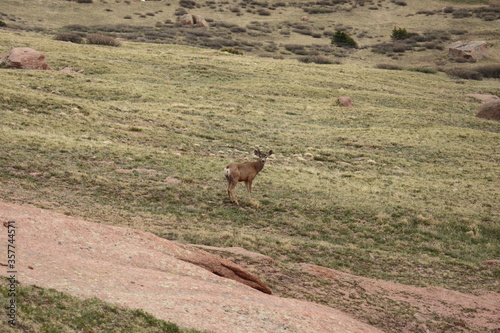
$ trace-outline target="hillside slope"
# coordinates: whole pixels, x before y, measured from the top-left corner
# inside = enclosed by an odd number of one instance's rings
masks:
[[[467,330],[484,331],[484,326],[464,326],[457,318],[474,315],[476,310],[464,309],[450,318],[447,313],[415,318],[415,307],[403,299],[387,299],[382,293],[370,294],[353,279],[350,283],[355,292],[343,293],[337,287],[346,281],[329,281],[299,270],[303,263],[371,279],[378,279],[419,288],[443,288],[474,297],[499,292],[497,265],[485,265],[500,259],[498,192],[500,123],[474,117],[481,103],[469,94],[500,94],[498,79],[467,80],[450,77],[444,73],[415,71],[411,62],[404,63],[404,70],[391,71],[375,68],[370,61],[348,60],[342,65],[305,64],[294,60],[232,55],[218,50],[177,45],[123,42],[120,47],[59,42],[50,35],[6,27],[0,30],[0,55],[14,47],[26,46],[41,50],[52,68],[70,67],[84,74],[70,74],[57,71],[24,71],[1,68],[0,93],[0,182],[0,196],[9,203],[30,205],[97,223],[133,228],[171,240],[220,248],[239,247],[266,255],[276,262],[273,267],[239,257],[234,259],[264,280],[280,296],[299,298],[336,308],[386,331],[421,331],[421,323],[430,331]],[[248,200],[242,183],[236,189],[242,205],[236,206],[228,201],[222,170],[229,162],[251,160],[254,147],[276,151],[254,183],[253,201]],[[336,100],[345,94],[353,99],[354,108],[342,108]],[[481,64],[455,64],[466,68]]]

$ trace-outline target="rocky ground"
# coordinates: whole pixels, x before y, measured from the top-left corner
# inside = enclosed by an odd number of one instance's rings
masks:
[[[498,294],[491,292],[479,292],[473,295],[435,287],[422,288],[361,277],[306,263],[294,264],[292,269],[300,273],[290,277],[285,268],[277,266],[272,258],[240,248],[220,248],[187,246],[163,239],[143,231],[88,222],[61,214],[28,206],[0,202],[0,222],[15,221],[19,280],[23,283],[52,288],[85,298],[96,297],[126,307],[143,309],[160,318],[175,322],[182,326],[218,332],[381,332],[378,328],[368,325],[343,312],[327,306],[296,299],[271,295],[271,290],[256,275],[283,281],[273,286],[275,294],[317,294],[319,302],[327,304],[328,297],[344,298],[346,302],[360,304],[362,309],[350,313],[367,321],[377,318],[381,306],[389,301],[406,305],[405,309],[411,309],[408,322],[395,322],[385,326],[385,330],[430,332],[443,325],[437,319],[448,318],[447,330],[456,331],[494,331],[499,329],[498,319],[500,306]],[[203,250],[214,252],[241,263],[239,265]],[[316,278],[316,283],[304,283],[305,275]],[[2,269],[1,274],[6,274],[6,263],[0,262]]]

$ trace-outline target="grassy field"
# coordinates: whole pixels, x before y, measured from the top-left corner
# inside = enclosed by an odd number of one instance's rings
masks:
[[[27,203],[97,222],[138,228],[179,242],[221,246],[238,246],[274,257],[279,263],[307,262],[359,275],[419,286],[440,286],[459,291],[498,290],[499,268],[480,265],[484,260],[499,259],[500,219],[498,186],[500,179],[500,123],[473,117],[480,103],[467,95],[475,93],[500,94],[498,79],[464,80],[449,77],[443,72],[424,73],[416,71],[376,69],[373,64],[390,59],[407,68],[443,60],[442,49],[407,53],[394,59],[382,55],[363,49],[354,52],[339,65],[304,64],[294,59],[232,55],[218,50],[181,45],[123,42],[121,48],[61,42],[44,33],[6,29],[0,31],[0,50],[2,54],[17,46],[28,46],[44,52],[50,66],[57,69],[68,66],[85,73],[81,75],[50,71],[1,70],[0,91],[0,182],[0,197],[11,202]],[[251,160],[254,147],[275,151],[254,183],[254,201],[248,201],[243,184],[235,190],[243,206],[237,207],[228,201],[222,170],[229,162]],[[165,6],[165,2],[106,4],[96,1],[96,6],[115,6],[112,13],[124,15],[126,6],[158,6],[173,11],[177,5]],[[491,36],[491,26],[486,23],[471,28],[470,34]],[[35,23],[36,14],[12,11],[7,16]],[[343,108],[337,104],[338,96],[350,95],[356,108]],[[56,21],[46,19],[44,29],[57,29]],[[303,34],[290,34],[294,42],[307,42]],[[273,288],[279,281],[260,275]],[[70,2],[53,2],[53,6],[76,6]],[[447,64],[442,66],[476,66],[476,64]],[[494,63],[499,59],[494,56],[483,63]],[[437,7],[444,2],[427,1]],[[80,24],[92,24],[83,17]],[[394,27],[386,25],[384,35]],[[16,1],[6,1],[13,9]],[[284,11],[299,11],[286,7]]]

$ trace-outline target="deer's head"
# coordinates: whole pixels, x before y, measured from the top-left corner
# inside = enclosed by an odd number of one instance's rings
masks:
[[[265,163],[267,158],[274,153],[273,152],[271,149],[267,154],[261,152],[260,149],[256,149],[255,151],[254,149],[254,154],[258,157],[259,157],[262,163]]]

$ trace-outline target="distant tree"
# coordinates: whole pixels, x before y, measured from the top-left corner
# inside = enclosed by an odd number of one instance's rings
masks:
[[[340,30],[337,30],[333,36],[332,39],[331,43],[336,45],[337,46],[342,47],[357,48],[358,46],[357,42],[348,34],[344,31]]]
[[[391,38],[394,40],[401,40],[409,38],[410,36],[406,29],[402,28],[397,28],[395,27],[392,31]]]

